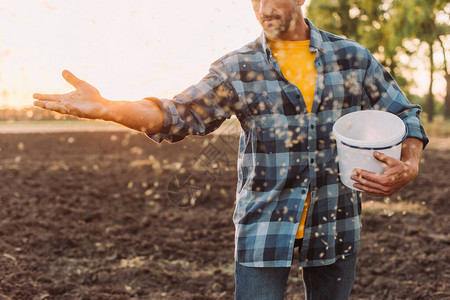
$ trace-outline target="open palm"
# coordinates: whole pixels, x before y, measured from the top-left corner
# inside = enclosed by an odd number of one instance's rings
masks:
[[[97,89],[88,83],[78,78],[70,72],[65,69],[62,73],[63,78],[73,86],[75,90],[69,93],[63,94],[41,94],[37,93],[32,96],[35,100],[33,105],[64,114],[68,114],[83,118],[96,119],[103,115],[107,107],[108,100],[102,97]]]

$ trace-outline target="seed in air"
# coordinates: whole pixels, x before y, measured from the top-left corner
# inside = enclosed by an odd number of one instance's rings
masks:
[[[142,155],[144,151],[141,147],[135,146],[136,147],[132,147],[130,150],[131,153],[137,155]]]

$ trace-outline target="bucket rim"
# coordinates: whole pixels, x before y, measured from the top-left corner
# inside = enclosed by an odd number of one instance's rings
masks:
[[[332,129],[332,133],[336,141],[340,142],[345,145],[353,148],[360,149],[388,149],[394,147],[402,142],[406,137],[408,128],[401,118],[393,113],[386,111],[374,110],[361,110],[348,113],[337,119]],[[398,131],[389,137],[379,140],[363,140],[351,138],[346,136],[344,132],[340,132],[343,130],[342,125],[347,121],[351,121],[354,115],[375,114],[380,114],[389,115],[390,119],[399,126]],[[369,115],[370,119],[374,117]]]
[[[387,146],[378,147],[362,146],[357,146],[349,144],[341,140],[337,140],[337,141],[346,146],[349,147],[356,149],[365,150],[384,150],[392,148],[397,146],[401,144],[408,136],[409,131],[407,126],[405,126],[405,133],[402,139],[397,143],[393,145]]]

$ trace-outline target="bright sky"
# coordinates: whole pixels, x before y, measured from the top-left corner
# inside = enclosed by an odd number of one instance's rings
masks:
[[[228,1],[194,0],[112,0],[106,1],[74,0],[1,0],[0,8],[0,105],[22,106],[32,104],[32,92],[57,93],[69,92],[71,88],[61,77],[61,71],[66,68],[98,88],[105,97],[117,100],[136,100],[147,96],[170,97],[197,82],[205,75],[211,63],[223,55],[255,39],[260,33],[260,28],[254,16],[250,1],[242,0]]]
[[[73,88],[63,80],[60,74],[63,69],[68,69],[81,78],[96,86],[105,97],[114,100],[137,100],[147,96],[171,97],[200,80],[208,70],[210,63],[228,52],[238,48],[255,39],[262,32],[255,17],[249,0],[85,0],[0,0],[0,105],[21,106],[32,105],[32,92],[53,93],[67,93]]]

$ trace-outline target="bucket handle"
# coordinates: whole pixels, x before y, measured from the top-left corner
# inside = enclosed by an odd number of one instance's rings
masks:
[[[342,141],[339,142],[346,146],[357,149],[368,150],[384,150],[392,148],[399,145],[407,138],[409,131],[407,126],[405,126],[406,130],[405,129],[405,134],[401,141],[396,144],[391,146],[381,147],[362,147],[348,144]]]

